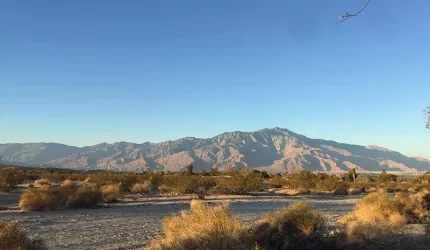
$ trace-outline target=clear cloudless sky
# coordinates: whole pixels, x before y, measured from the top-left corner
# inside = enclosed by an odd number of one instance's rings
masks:
[[[128,141],[135,142],[171,140],[186,136],[211,137],[226,131],[252,131],[263,128],[282,127],[307,136],[363,145],[374,144],[396,150],[408,155],[430,157],[430,131],[425,129],[423,110],[430,102],[430,0],[395,1],[391,0],[373,0],[361,15],[341,24],[334,24],[341,12],[358,10],[365,0],[257,0],[155,0],[139,0],[123,1],[103,0],[49,1],[39,0],[5,1],[0,2],[0,143],[15,142],[57,142],[81,146],[103,142]]]

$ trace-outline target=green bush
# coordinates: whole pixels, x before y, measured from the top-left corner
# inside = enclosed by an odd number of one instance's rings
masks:
[[[229,173],[231,175],[227,176],[218,177],[214,180],[216,180],[216,187],[214,188],[214,192],[220,194],[247,194],[251,192],[256,192],[261,190],[263,182],[263,178],[262,178],[260,173],[253,172],[247,169],[243,169],[241,170],[233,171]]]
[[[316,177],[318,179],[315,183],[315,189],[319,191],[324,191],[328,192],[336,190],[341,184],[341,179],[334,175],[321,174]]]
[[[215,187],[216,183],[214,177],[206,176],[188,175],[177,174],[173,175],[165,175],[162,181],[162,185],[167,192],[178,194],[192,194],[207,193],[211,188]]]
[[[287,185],[289,188],[298,189],[310,189],[315,188],[317,179],[317,176],[308,171],[301,171],[299,172],[298,172],[287,175]]]

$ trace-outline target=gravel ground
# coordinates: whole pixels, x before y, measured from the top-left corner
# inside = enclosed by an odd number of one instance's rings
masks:
[[[0,196],[0,205],[7,205],[10,211],[1,211],[0,219],[16,221],[28,228],[31,235],[43,239],[50,249],[136,249],[143,248],[149,239],[162,233],[161,224],[162,218],[184,209],[188,209],[190,197],[157,197],[137,199],[120,204],[115,204],[108,208],[42,212],[17,212],[16,193]],[[265,214],[279,208],[286,207],[292,202],[302,200],[309,202],[313,207],[321,211],[327,219],[329,225],[333,225],[337,218],[351,210],[361,196],[304,196],[288,197],[258,195],[260,196],[205,197],[208,201],[216,202],[229,199],[233,214],[237,216],[245,223],[254,223]]]

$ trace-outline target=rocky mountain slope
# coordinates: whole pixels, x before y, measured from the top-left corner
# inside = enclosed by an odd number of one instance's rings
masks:
[[[340,172],[355,168],[362,172],[367,171],[379,171],[383,170],[411,172],[423,170],[430,170],[430,161],[423,158],[411,158],[390,150],[376,146],[359,146],[318,139],[311,139],[286,129],[275,128],[271,129],[264,129],[253,132],[234,132],[224,133],[209,139],[203,139],[188,137],[173,141],[158,143],[147,143],[140,144],[124,142],[109,144],[105,143],[81,148],[61,144],[49,143],[0,144],[0,156],[4,156],[3,160],[12,163],[30,165],[46,165],[74,169],[104,169],[128,171],[141,171],[145,169],[179,171],[189,164],[194,164],[196,170],[216,168],[223,170],[242,167],[250,167],[275,172],[280,172],[300,170]]]

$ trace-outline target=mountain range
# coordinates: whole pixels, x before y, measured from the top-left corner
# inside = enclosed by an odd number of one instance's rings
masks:
[[[360,146],[319,139],[312,139],[285,129],[277,128],[259,130],[254,132],[228,132],[206,139],[187,137],[178,140],[155,143],[146,142],[141,144],[125,142],[119,142],[111,144],[103,143],[94,146],[78,147],[55,143],[16,143],[0,144],[0,155],[3,163],[28,166],[45,166],[84,170],[95,170],[99,169],[127,171],[142,171],[146,169],[165,171],[182,171],[188,164],[193,164],[195,170],[208,170],[215,168],[226,170],[243,167],[249,167],[270,172],[290,172],[299,170],[341,172],[356,168],[359,172],[378,171],[386,170],[404,172],[412,172],[430,170],[430,161],[426,159],[409,157],[388,149],[376,146]]]

